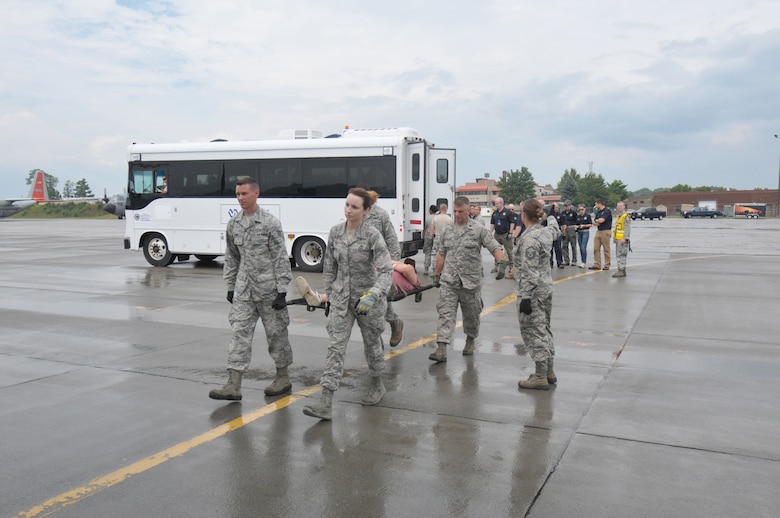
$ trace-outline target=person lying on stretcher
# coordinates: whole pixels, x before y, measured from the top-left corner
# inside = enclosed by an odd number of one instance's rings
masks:
[[[404,295],[420,287],[420,280],[416,270],[415,260],[408,258],[404,262],[392,260],[393,268],[392,285],[394,292],[391,296],[400,295]],[[299,276],[295,280],[296,287],[299,293],[305,300],[308,305],[316,307],[324,304],[327,300],[327,295],[313,290],[305,279]]]

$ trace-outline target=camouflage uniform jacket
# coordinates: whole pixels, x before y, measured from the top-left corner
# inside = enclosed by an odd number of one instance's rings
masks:
[[[528,299],[534,297],[541,298],[553,292],[553,285],[550,264],[550,256],[553,243],[561,234],[555,215],[548,216],[546,227],[538,223],[526,229],[520,236],[514,257],[515,275],[515,292],[519,300]]]
[[[292,279],[290,262],[286,250],[283,232],[280,221],[265,210],[258,207],[255,213],[246,217],[242,210],[227,222],[225,262],[223,276],[227,284],[228,291],[235,291],[236,298],[247,300],[258,300],[273,294],[287,292],[287,288]]]
[[[383,238],[390,254],[392,260],[401,260],[401,250],[397,235],[395,231],[389,215],[387,211],[377,204],[374,204],[365,218],[363,223],[368,223],[379,231]]]
[[[357,298],[369,291],[380,296],[385,296],[391,285],[393,267],[387,247],[380,233],[364,220],[360,227],[350,236],[347,232],[346,223],[340,223],[331,228],[323,263],[323,276],[324,290],[331,304],[335,307],[342,307],[348,304],[350,298]]]
[[[483,270],[481,253],[482,247],[487,248],[491,254],[502,248],[487,228],[476,221],[469,219],[465,225],[459,227],[454,221],[445,227],[441,235],[436,237],[438,245],[438,253],[445,255],[444,267],[441,273],[441,283],[455,284],[459,278],[463,287],[467,289],[475,289],[481,287],[481,280],[484,274]]]

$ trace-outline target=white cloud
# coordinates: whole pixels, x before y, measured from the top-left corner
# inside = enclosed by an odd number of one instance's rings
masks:
[[[370,3],[353,0],[282,2],[178,0],[64,2],[5,0],[0,8],[0,52],[5,72],[0,81],[0,150],[0,195],[21,190],[27,170],[45,165],[62,180],[86,177],[94,190],[120,191],[124,183],[125,150],[128,143],[274,137],[283,128],[308,127],[334,133],[347,124],[353,127],[413,126],[439,145],[458,148],[460,182],[527,165],[540,183],[556,183],[565,168],[587,169],[589,160],[607,180],[622,179],[631,189],[686,183],[740,187],[775,186],[765,169],[776,169],[779,102],[780,72],[775,63],[780,47],[780,4],[770,0],[718,0],[702,3],[550,0],[544,3],[512,0]]]

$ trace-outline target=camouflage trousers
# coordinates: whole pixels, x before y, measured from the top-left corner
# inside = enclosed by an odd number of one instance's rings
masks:
[[[629,249],[629,244],[627,239],[622,242],[615,242],[616,247],[617,265],[618,270],[625,271],[627,264],[627,257]]]
[[[508,263],[510,269],[513,264],[513,238],[511,233],[501,234],[496,233],[494,236],[497,242],[503,246],[503,248],[505,259]]]
[[[384,354],[381,341],[381,335],[384,331],[385,299],[378,299],[366,315],[357,315],[354,309],[359,297],[348,300],[347,304],[339,303],[337,308],[331,305],[330,314],[326,327],[330,340],[327,353],[326,364],[320,383],[322,387],[333,391],[337,390],[343,375],[345,354],[355,321],[356,320],[363,339],[365,356],[371,377],[377,376],[384,371]]]
[[[464,288],[458,279],[457,284],[441,282],[439,297],[437,304],[438,319],[437,326],[437,342],[448,344],[452,342],[456,321],[458,305],[460,305],[463,317],[463,328],[466,336],[475,338],[479,335],[480,321],[480,314],[483,308],[483,303],[481,297],[481,288],[471,289]]]
[[[433,240],[429,237],[425,237],[423,244],[424,263],[423,265],[425,270],[427,270],[431,267],[433,252]]]
[[[385,316],[385,321],[389,323],[394,322],[401,318],[394,312],[393,305],[391,301],[392,296],[395,294],[395,290],[391,288],[391,289],[388,295],[387,306]]]
[[[229,313],[229,320],[233,334],[228,350],[227,368],[247,372],[252,356],[252,343],[258,319],[262,320],[268,345],[268,351],[277,368],[285,367],[293,363],[293,355],[288,336],[289,316],[287,309],[274,310],[271,306],[276,294],[272,294],[258,301],[246,300],[234,300]]]
[[[552,331],[550,325],[551,320],[552,298],[552,292],[544,298],[531,298],[531,304],[532,310],[530,314],[526,314],[519,311],[519,305],[520,301],[518,298],[518,319],[522,338],[528,350],[530,356],[534,362],[538,362],[545,361],[549,358],[554,357],[555,353]]]
[[[563,236],[562,247],[563,263],[566,264],[572,263],[577,264],[577,234],[573,225],[567,226],[566,231]],[[571,249],[571,256],[569,252]]]

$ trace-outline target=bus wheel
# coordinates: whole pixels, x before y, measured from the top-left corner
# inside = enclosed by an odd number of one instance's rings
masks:
[[[324,242],[320,239],[316,237],[305,237],[296,242],[293,251],[293,257],[300,270],[306,272],[321,272],[323,267],[323,260],[326,247]]]
[[[174,262],[175,256],[169,251],[167,242],[163,236],[159,234],[151,234],[145,238],[143,246],[143,253],[148,263],[154,266],[166,266]]]
[[[206,262],[210,262],[215,260],[217,256],[215,255],[211,255],[195,254],[195,257],[200,261]]]

